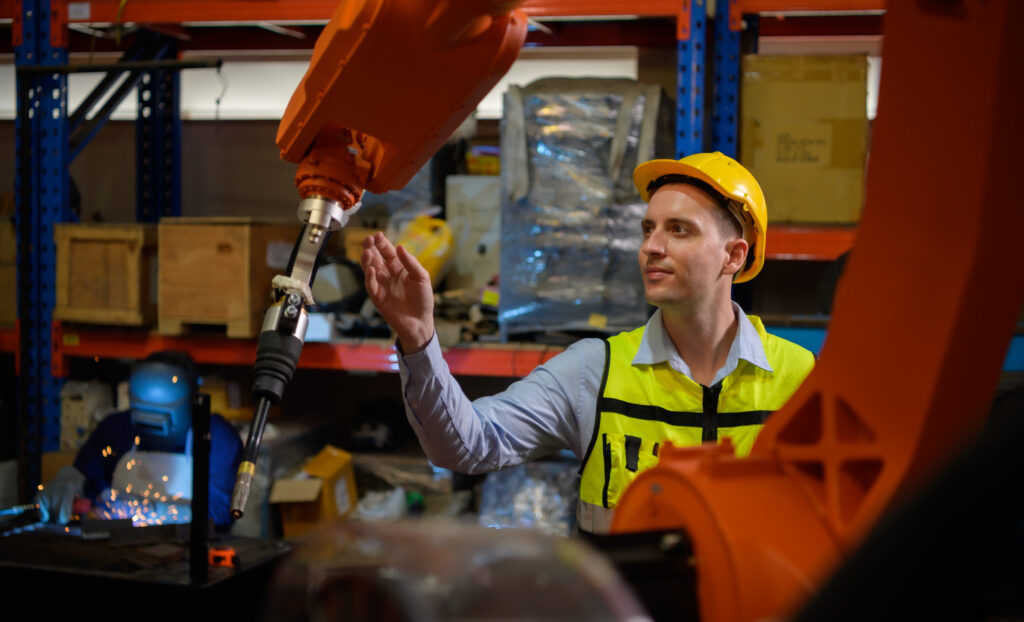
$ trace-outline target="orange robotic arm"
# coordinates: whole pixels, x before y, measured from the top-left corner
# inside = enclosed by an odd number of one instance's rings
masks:
[[[283,159],[300,164],[296,182],[301,196],[321,195],[339,201],[346,209],[355,204],[364,188],[379,194],[405,185],[509,69],[524,41],[527,21],[524,13],[510,10],[519,3],[497,0],[354,0],[342,3],[317,41],[309,69],[293,95],[278,130],[277,141]]]
[[[297,215],[306,225],[296,244],[286,273],[272,280],[276,301],[266,313],[253,370],[253,394],[258,400],[232,498],[232,515],[242,517],[255,471],[255,462],[270,406],[280,400],[298,362],[308,322],[306,307],[314,302],[310,290],[317,262],[330,232],[344,226],[359,204],[364,189],[379,193],[404,186],[461,123],[509,68],[526,38],[526,15],[514,9],[520,2],[496,0],[348,0],[341,3],[317,41],[309,69],[290,100],[276,139],[283,159],[299,164],[295,180],[301,198]]]
[[[962,0],[950,2],[889,2],[884,21],[884,63],[864,210],[855,247],[839,287],[828,337],[817,366],[788,404],[769,420],[748,459],[736,459],[727,445],[663,450],[660,465],[640,475],[624,495],[613,519],[613,532],[686,529],[695,550],[701,618],[706,622],[787,619],[818,589],[840,561],[857,547],[884,512],[916,491],[983,426],[1024,297],[1024,275],[1016,266],[1024,215],[1012,188],[1019,175],[1019,143],[1013,131],[1024,105],[1024,89],[1016,71],[1024,60],[1024,51],[1015,43],[1016,27],[1024,17],[1024,4],[1013,0]]]

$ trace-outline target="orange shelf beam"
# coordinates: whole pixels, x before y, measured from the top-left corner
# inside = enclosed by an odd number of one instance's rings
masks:
[[[88,15],[72,15],[69,22],[156,23],[254,21],[320,21],[330,19],[342,0],[261,0],[257,2],[250,0],[129,0],[121,10],[121,0],[94,0],[86,3],[77,3],[79,7],[88,6]],[[679,0],[638,0],[631,2],[620,0],[527,0],[521,7],[528,15],[539,17],[566,16],[676,16],[681,6]],[[12,18],[16,10],[16,0],[0,0],[0,17]]]
[[[611,16],[675,16],[681,11],[682,3],[678,0],[637,0],[632,2],[620,0],[526,0],[520,8],[529,15],[534,17]]]
[[[98,329],[56,325],[54,331],[56,376],[66,376],[67,357],[141,359],[156,351],[171,349],[188,351],[197,363],[250,367],[256,356],[256,340],[232,339],[219,335],[170,336],[125,329]],[[457,375],[507,377],[521,377],[562,350],[556,347],[543,348],[509,345],[494,347],[458,347],[445,350],[444,356],[452,372]],[[397,372],[397,354],[391,342],[383,340],[354,340],[335,343],[313,342],[304,345],[298,367],[308,369],[327,369],[381,372]]]
[[[329,19],[340,4],[340,0],[262,0],[255,2],[248,0],[129,0],[120,12],[122,0],[94,0],[88,2],[89,10],[87,16],[69,16],[73,22],[98,22],[179,23],[188,21],[205,22],[244,21],[318,21]]]
[[[886,6],[886,0],[734,0],[732,11],[747,14],[771,12],[814,11],[831,12],[868,11],[884,11]]]
[[[77,22],[110,22],[179,23],[185,21],[283,21],[328,20],[341,0],[200,0],[129,0],[118,15],[122,0],[93,0],[77,6],[89,5],[89,16],[72,19]],[[570,16],[604,16],[625,15],[650,16],[676,16],[682,5],[681,0],[637,0],[633,2],[621,0],[526,0],[522,7],[527,14],[537,17]],[[830,11],[885,10],[885,0],[738,0],[733,11],[739,13],[754,13],[810,10]],[[0,0],[0,17],[13,18],[17,6],[15,0]]]
[[[19,338],[18,329],[11,327],[13,328],[4,328],[0,329],[0,352],[18,353],[19,347]]]
[[[803,226],[769,225],[766,252],[766,259],[803,260],[834,260],[852,247],[856,236],[856,228],[839,226]]]

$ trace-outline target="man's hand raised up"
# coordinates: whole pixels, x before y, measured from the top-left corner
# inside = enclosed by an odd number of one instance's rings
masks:
[[[382,233],[378,232],[366,238],[361,260],[367,292],[378,311],[396,334],[405,354],[417,353],[428,344],[434,333],[433,306],[433,290],[429,273],[403,246],[395,247]]]

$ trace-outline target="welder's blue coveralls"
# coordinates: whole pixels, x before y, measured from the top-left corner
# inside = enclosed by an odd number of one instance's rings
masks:
[[[109,415],[100,422],[79,451],[73,464],[74,468],[85,475],[84,494],[91,499],[112,485],[114,470],[120,458],[132,448],[136,434],[131,423],[131,410]],[[211,414],[210,426],[211,442],[209,473],[209,517],[217,527],[223,528],[231,525],[230,504],[237,471],[243,450],[243,446],[238,433],[224,418],[216,414]],[[111,451],[104,451],[108,446]]]

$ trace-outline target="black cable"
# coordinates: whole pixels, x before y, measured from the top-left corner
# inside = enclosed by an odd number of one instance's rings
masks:
[[[249,431],[243,455],[243,461],[247,461],[255,463],[256,455],[261,444],[263,434],[272,403],[270,399],[266,397],[261,397],[258,402]]]

